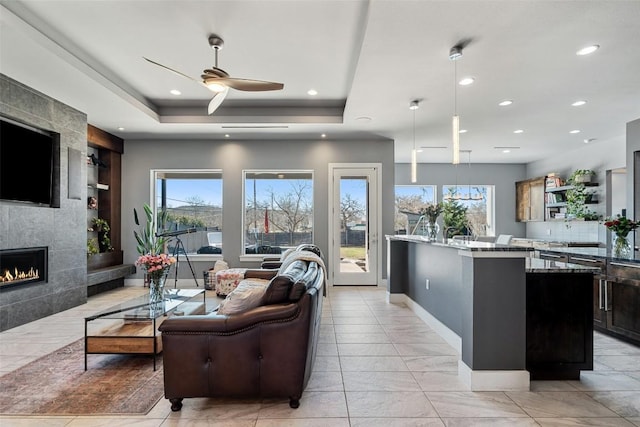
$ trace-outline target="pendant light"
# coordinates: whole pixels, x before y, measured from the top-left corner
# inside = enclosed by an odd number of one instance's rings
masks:
[[[413,112],[413,147],[411,153],[411,183],[417,183],[417,161],[416,138],[416,111],[419,107],[419,100],[412,100],[409,107]]]
[[[456,63],[462,56],[462,46],[456,45],[450,49],[449,55],[449,59],[454,62],[454,112],[452,120],[452,125],[453,157],[452,164],[456,165],[460,162],[459,154],[460,150],[459,131],[459,117],[457,114],[457,68]]]

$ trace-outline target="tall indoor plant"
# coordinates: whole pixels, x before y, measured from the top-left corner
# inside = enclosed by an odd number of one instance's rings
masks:
[[[137,211],[134,207],[134,221],[137,226],[141,226],[140,230],[134,230],[134,235],[136,239],[137,243],[136,249],[140,255],[135,263],[145,270],[145,282],[149,280],[150,296],[150,302],[155,303],[163,301],[164,284],[170,268],[176,261],[174,257],[171,257],[164,253],[168,238],[164,236],[159,236],[164,229],[167,217],[167,210],[161,211],[156,219],[150,206],[146,203],[143,207],[146,221],[142,227]]]

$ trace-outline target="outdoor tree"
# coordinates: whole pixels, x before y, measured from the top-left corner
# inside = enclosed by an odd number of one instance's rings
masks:
[[[289,233],[289,243],[293,245],[293,236],[295,232],[304,231],[308,229],[308,225],[311,217],[311,201],[309,198],[312,193],[311,184],[308,180],[294,180],[290,182],[290,189],[286,192],[276,192],[271,188],[267,193],[272,203],[272,214],[270,220],[270,225],[279,230],[284,232]],[[265,210],[268,208],[268,202],[263,202]]]
[[[345,243],[349,244],[348,231],[348,224],[359,221],[366,213],[364,205],[347,193],[341,198],[340,203],[341,230],[345,232]]]

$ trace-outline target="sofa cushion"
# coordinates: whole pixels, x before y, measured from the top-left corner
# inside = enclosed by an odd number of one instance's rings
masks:
[[[244,312],[261,305],[264,296],[270,281],[263,279],[256,279],[252,278],[242,280],[238,286],[232,291],[228,295],[220,304],[217,311],[218,314],[230,315]]]
[[[319,273],[318,264],[312,261],[308,263],[306,272],[292,285],[289,295],[289,301],[298,301],[306,291],[311,284]]]
[[[294,282],[291,276],[287,275],[278,275],[272,279],[269,283],[263,298],[262,305],[276,304],[288,301],[290,290]]]

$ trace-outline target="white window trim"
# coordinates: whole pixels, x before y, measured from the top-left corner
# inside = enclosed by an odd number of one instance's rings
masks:
[[[182,169],[160,168],[150,170],[149,189],[150,198],[148,202],[149,205],[152,209],[154,216],[157,216],[156,205],[157,196],[156,189],[157,172],[166,173],[219,173],[223,176],[223,169]],[[224,259],[224,248],[222,254],[189,254],[189,260],[193,259],[199,261],[209,261],[213,262]],[[176,254],[176,258],[180,261],[188,261],[184,254]],[[221,192],[221,200],[224,200],[223,194],[224,190],[224,176]],[[224,205],[223,203],[222,208],[222,214],[224,219]]]
[[[264,258],[273,258],[279,254],[245,254],[245,235],[246,197],[246,177],[247,173],[266,173],[270,174],[277,173],[308,173],[311,175],[312,189],[311,199],[313,204],[312,209],[312,214],[314,219],[312,227],[312,234],[314,242],[316,237],[315,230],[315,201],[314,197],[315,191],[315,176],[313,170],[305,169],[242,169],[242,206],[241,235],[240,250],[239,261],[255,263],[256,261],[260,262],[264,260]]]

